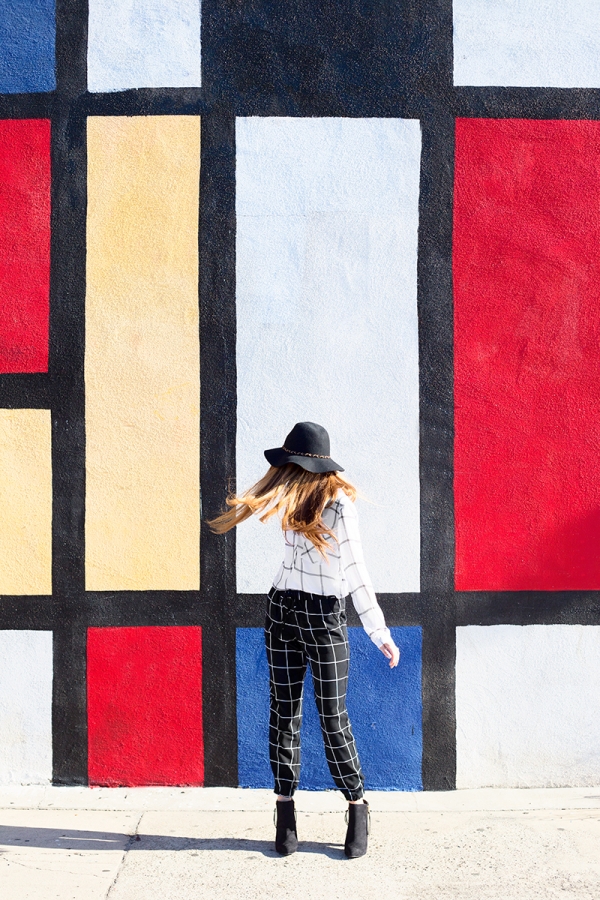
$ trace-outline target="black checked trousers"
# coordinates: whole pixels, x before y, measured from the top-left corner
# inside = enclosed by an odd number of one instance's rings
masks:
[[[269,738],[270,760],[275,780],[275,793],[291,798],[297,788],[300,774],[300,729],[302,714],[303,690],[307,664],[310,665],[327,761],[334,782],[348,801],[362,799],[364,780],[346,708],[346,697],[349,663],[349,651],[344,600],[295,590],[282,592],[273,588],[270,593],[265,628],[266,649],[270,675],[270,709]]]

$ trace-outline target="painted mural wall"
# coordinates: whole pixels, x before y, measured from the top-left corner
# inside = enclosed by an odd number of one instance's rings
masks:
[[[110,0],[19,0],[0,9],[0,783],[229,785],[271,787],[267,750],[268,677],[262,636],[266,593],[280,561],[281,535],[256,521],[222,538],[206,529],[230,488],[250,486],[264,471],[263,449],[279,445],[296,420],[322,421],[332,436],[332,451],[360,489],[358,508],[367,564],[402,657],[390,672],[350,611],[351,674],[348,701],[368,788],[411,791],[491,786],[597,785],[600,781],[600,477],[600,305],[597,249],[600,232],[600,13],[594,0],[427,0],[296,2],[293,8],[263,0]],[[306,702],[301,787],[329,788],[315,707]]]

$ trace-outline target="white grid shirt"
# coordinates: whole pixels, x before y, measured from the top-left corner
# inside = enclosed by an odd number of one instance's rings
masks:
[[[322,517],[325,524],[337,536],[337,542],[327,536],[329,548],[325,560],[312,542],[299,533],[291,530],[284,531],[285,545],[285,557],[273,583],[276,590],[297,590],[341,599],[350,594],[355,609],[367,634],[378,647],[385,643],[393,643],[365,565],[358,524],[358,517],[354,504],[346,494],[340,491],[337,498],[324,511]]]

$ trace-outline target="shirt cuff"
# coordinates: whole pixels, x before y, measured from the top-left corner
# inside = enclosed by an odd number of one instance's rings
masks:
[[[369,635],[374,644],[379,648],[385,643],[389,643],[394,644],[389,628],[385,627],[386,628],[381,628],[374,631]]]

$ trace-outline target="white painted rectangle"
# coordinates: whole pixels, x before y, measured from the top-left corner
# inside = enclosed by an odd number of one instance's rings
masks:
[[[168,0],[89,0],[88,63],[88,90],[94,92],[123,90],[132,88],[189,87],[201,86],[200,29],[200,0],[179,0],[175,3]]]
[[[454,81],[455,85],[584,88],[600,88],[600,3],[596,0],[492,0],[454,0]]]
[[[331,453],[366,498],[358,503],[366,560],[376,590],[386,592],[418,592],[420,583],[418,324],[417,319],[417,240],[421,135],[416,119],[280,118],[238,118],[236,127],[237,243],[237,356],[238,378],[237,488],[243,490],[259,479],[268,467],[262,451],[280,445],[296,422],[309,420],[325,425],[331,436]],[[277,523],[263,525],[253,520],[237,528],[237,576],[239,592],[263,593],[270,585],[283,555],[283,540]]]
[[[498,787],[563,787],[592,786],[600,784],[600,626],[564,625],[501,626],[464,626],[457,629],[456,694],[457,746],[457,788]]]
[[[23,631],[3,630],[0,634],[0,784],[28,784],[50,782],[52,775],[52,729],[51,725],[52,705],[52,633],[48,631]]]

